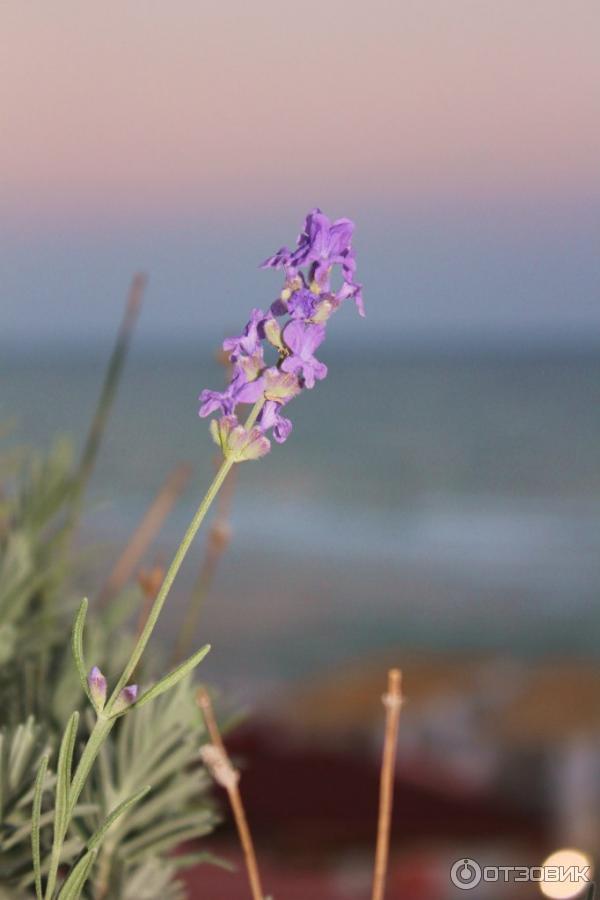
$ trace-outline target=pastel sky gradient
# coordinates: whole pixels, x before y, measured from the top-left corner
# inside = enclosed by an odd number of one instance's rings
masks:
[[[273,279],[255,272],[256,262],[282,242],[293,240],[304,213],[317,202],[334,215],[352,215],[359,224],[359,243],[372,318],[366,333],[489,333],[581,331],[600,327],[598,242],[600,217],[600,4],[594,0],[345,0],[307,0],[303,3],[194,0],[127,0],[96,5],[67,0],[44,4],[10,0],[1,5],[0,104],[0,266],[0,334],[79,337],[111,330],[130,271],[141,266],[150,272],[147,335],[176,334],[182,322],[216,331],[276,289]]]

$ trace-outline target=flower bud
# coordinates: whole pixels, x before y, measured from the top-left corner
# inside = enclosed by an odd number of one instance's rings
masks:
[[[88,684],[93,703],[95,707],[98,711],[102,710],[106,702],[107,688],[107,683],[106,679],[98,667],[94,666],[90,671],[88,675]]]
[[[221,448],[224,456],[234,462],[258,459],[270,451],[270,442],[258,427],[254,426],[249,431],[239,424],[235,416],[224,416],[219,420],[211,420],[210,427],[212,438]]]
[[[134,684],[126,687],[121,690],[115,702],[113,709],[113,714],[118,714],[123,712],[134,703],[137,698],[138,692],[138,686]]]
[[[279,350],[283,350],[283,345],[281,337],[281,329],[279,324],[275,318],[268,318],[264,324],[264,332],[267,339],[273,346]]]
[[[296,374],[284,372],[274,368],[270,368],[265,373],[265,387],[264,392],[267,400],[273,400],[282,403],[287,401],[300,393],[301,388]]]

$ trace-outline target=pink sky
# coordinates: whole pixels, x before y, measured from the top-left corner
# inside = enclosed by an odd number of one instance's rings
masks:
[[[2,129],[0,152],[2,216],[28,221],[73,215],[86,218],[155,214],[174,215],[202,206],[231,209],[297,202],[299,195],[369,194],[378,202],[434,194],[455,197],[558,193],[575,198],[598,194],[600,179],[600,6],[597,0],[374,0],[360,3],[337,0],[307,0],[303,3],[136,0],[98,5],[65,0],[42,4],[8,0],[1,9],[0,102]]]

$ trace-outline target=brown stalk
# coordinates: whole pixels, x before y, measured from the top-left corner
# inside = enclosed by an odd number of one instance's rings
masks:
[[[136,637],[140,636],[144,628],[153,603],[164,580],[165,574],[165,568],[159,564],[155,564],[151,569],[141,569],[138,574],[137,580],[143,596],[143,603],[138,618],[136,633]]]
[[[109,601],[130,579],[147,549],[158,533],[163,523],[185,488],[191,475],[191,467],[185,463],[180,463],[169,474],[124,549],[100,591],[97,602],[100,607],[105,606]]]
[[[197,703],[202,713],[211,743],[204,748],[206,752],[203,756],[210,768],[214,778],[226,789],[238,832],[244,855],[251,893],[253,900],[264,900],[255,851],[243,804],[239,787],[239,773],[235,770],[230,761],[217,724],[209,695],[203,688],[197,691]]]
[[[391,669],[388,673],[388,691],[382,698],[386,711],[385,736],[381,767],[378,824],[372,895],[372,900],[383,900],[385,893],[393,802],[393,793],[400,711],[402,703],[401,684],[401,673],[399,669]]]
[[[102,389],[81,457],[75,483],[74,506],[78,513],[83,493],[92,473],[102,437],[114,399],[135,326],[138,317],[147,280],[143,273],[137,273],[132,280],[123,317],[111,357],[107,369]]]

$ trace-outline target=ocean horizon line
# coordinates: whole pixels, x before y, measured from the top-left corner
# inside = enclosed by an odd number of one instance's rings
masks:
[[[328,342],[327,351],[334,358],[342,354],[361,357],[366,353],[377,353],[378,358],[400,355],[404,358],[455,357],[477,358],[499,356],[505,358],[514,356],[583,357],[600,354],[600,334],[560,331],[537,331],[513,333],[425,334],[415,331],[398,336],[378,335],[369,338],[338,335]],[[101,358],[110,352],[115,335],[107,333],[95,336],[69,337],[62,335],[51,339],[29,338],[24,335],[13,338],[0,337],[0,362],[32,364],[32,353],[38,362],[68,359],[75,363],[79,356],[87,360]],[[151,354],[169,361],[175,355],[210,360],[226,335],[209,333],[197,338],[141,334],[133,338],[132,355],[142,361]]]

